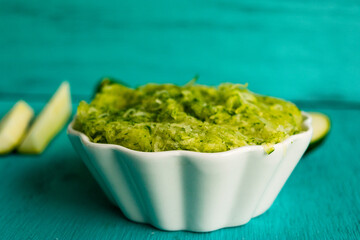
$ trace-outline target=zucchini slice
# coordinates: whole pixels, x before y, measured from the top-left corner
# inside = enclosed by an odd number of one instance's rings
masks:
[[[328,133],[331,125],[329,117],[324,114],[316,112],[313,112],[309,113],[312,119],[313,135],[311,139],[310,144],[316,143],[316,142],[320,141],[325,138],[325,137]]]
[[[63,82],[56,92],[44,108],[30,128],[29,132],[27,134],[18,149],[19,153],[24,153],[37,154],[41,153],[55,136],[64,126],[68,120],[71,114],[72,108],[71,101],[70,88],[68,82]]]
[[[33,110],[25,101],[19,100],[13,107],[5,116],[2,120],[0,124],[0,154],[6,154],[10,152],[19,145],[21,141],[24,136],[28,126],[34,114]]]
[[[309,112],[308,114],[311,116],[312,120],[313,135],[312,136],[309,147],[308,146],[307,152],[309,152],[313,149],[321,144],[328,134],[330,130],[331,126],[331,123],[329,117],[322,113],[316,112]]]

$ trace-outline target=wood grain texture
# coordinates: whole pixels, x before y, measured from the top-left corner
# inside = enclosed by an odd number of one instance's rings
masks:
[[[229,239],[360,239],[360,137],[360,97],[360,4],[356,1],[246,1],[227,0],[223,1],[113,1],[58,0],[46,1],[0,0],[0,118],[22,97],[38,112],[65,78],[71,82],[74,110],[81,99],[89,99],[96,81],[102,76],[107,75],[118,77],[134,86],[151,82],[184,84],[198,72],[202,84],[218,84],[225,81],[247,83],[253,91],[294,100],[304,110],[321,111],[329,115],[332,121],[332,130],[323,145],[303,158],[268,212],[243,226],[199,234],[187,232],[164,232],[147,225],[133,223],[108,201],[68,141],[64,129],[41,156],[30,156],[14,154],[0,157],[0,239]]]
[[[334,99],[350,101],[359,101],[360,87],[360,4],[356,1],[291,1],[237,1],[233,0],[221,1],[108,1],[60,0],[46,1],[0,0],[0,95],[5,93],[47,93],[65,79],[69,80],[72,85],[74,94],[87,93],[101,76],[109,75],[121,78],[134,86],[148,82],[171,82],[182,84],[191,79],[196,72],[201,76],[200,83],[215,84],[226,81],[243,83],[248,81],[253,91],[294,100],[305,99],[315,100],[324,99]]]
[[[358,122],[353,120],[360,118],[360,110],[325,110],[312,108],[311,110],[320,110],[329,115],[332,121],[332,128],[329,136],[322,146],[303,157],[273,205],[267,213],[252,220],[246,226],[224,229],[209,233],[173,232],[164,232],[147,225],[134,223],[126,219],[116,207],[112,206],[72,148],[64,129],[41,156],[30,156],[13,154],[0,158],[0,174],[3,178],[0,182],[0,239],[185,239],[333,239],[360,239],[360,190],[358,186],[360,179],[360,153],[357,149],[360,145],[359,134],[360,130]],[[2,116],[13,103],[0,101],[0,113]],[[30,102],[38,113],[43,104]]]

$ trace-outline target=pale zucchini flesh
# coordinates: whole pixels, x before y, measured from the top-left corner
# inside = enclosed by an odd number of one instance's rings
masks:
[[[324,114],[316,112],[311,112],[309,113],[312,119],[313,136],[312,136],[310,144],[313,144],[317,142],[322,140],[328,133],[330,129],[330,119]]]
[[[71,101],[70,88],[68,82],[63,82],[56,92],[44,108],[31,127],[24,140],[17,150],[22,153],[38,154],[42,152],[59,131],[61,130],[68,120],[71,114],[71,108],[72,110]]]
[[[0,124],[0,154],[5,154],[10,152],[16,148],[20,143],[23,138],[29,124],[34,114],[33,110],[25,101],[19,100],[13,107],[6,115],[2,120]]]

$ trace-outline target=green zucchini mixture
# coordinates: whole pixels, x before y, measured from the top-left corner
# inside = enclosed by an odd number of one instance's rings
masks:
[[[106,82],[101,87],[91,103],[81,102],[78,107],[74,128],[86,134],[92,142],[99,143],[117,144],[137,151],[152,152],[175,150],[186,150],[200,152],[221,152],[248,145],[262,145],[268,154],[274,150],[273,145],[282,141],[289,137],[302,131],[302,116],[300,110],[292,103],[276,98],[255,94],[247,89],[247,85],[224,83],[217,87],[198,85],[192,82],[184,86],[178,86],[171,84],[148,84],[134,89],[112,82]]]

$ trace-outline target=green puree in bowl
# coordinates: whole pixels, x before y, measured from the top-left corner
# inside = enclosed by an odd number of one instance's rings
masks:
[[[172,150],[186,150],[200,152],[221,152],[248,145],[262,145],[267,153],[274,151],[273,145],[282,141],[288,137],[302,131],[302,116],[300,110],[292,103],[279,99],[255,94],[248,90],[246,85],[224,83],[217,87],[189,84],[182,86],[167,84],[160,85],[154,84],[148,84],[134,89],[115,83],[108,83],[103,85],[90,104],[83,101],[79,104],[74,128],[86,134],[92,142],[99,143],[117,144],[135,150],[149,152],[154,152]]]

